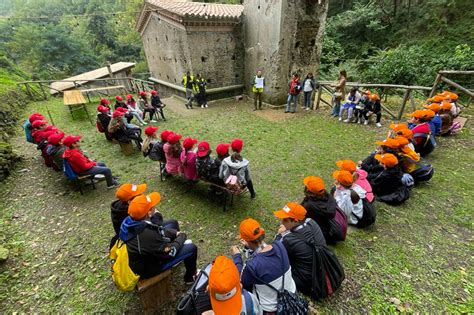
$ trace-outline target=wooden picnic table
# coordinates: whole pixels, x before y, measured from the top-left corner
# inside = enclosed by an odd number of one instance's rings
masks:
[[[64,103],[68,108],[74,121],[74,112],[78,110],[83,109],[85,112],[91,124],[93,125],[93,123],[90,117],[86,107],[86,101],[83,95],[81,90],[71,90],[67,91],[64,91]]]

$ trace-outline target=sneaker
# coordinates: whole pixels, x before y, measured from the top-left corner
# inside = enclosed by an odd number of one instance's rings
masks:
[[[350,119],[347,119],[342,122],[346,123],[349,123],[350,121]],[[342,118],[338,119],[341,120],[341,119]]]
[[[107,189],[111,189],[118,188],[120,185],[120,183],[116,181],[110,186],[107,186]]]
[[[369,121],[367,120],[365,120],[364,123],[364,125],[368,125]]]
[[[201,105],[201,108],[205,108],[204,105]]]
[[[205,104],[205,108],[208,108],[208,104]]]
[[[143,122],[142,125],[146,126],[148,124],[145,122]]]
[[[383,126],[379,123],[376,123],[376,127],[380,128],[381,127]]]
[[[97,174],[93,177],[96,179],[105,179],[105,175],[101,174]]]
[[[339,117],[338,121],[342,121],[342,117]]]
[[[149,121],[152,123],[156,123],[158,121],[154,120]]]
[[[306,111],[309,111],[311,109],[309,108],[305,108]]]

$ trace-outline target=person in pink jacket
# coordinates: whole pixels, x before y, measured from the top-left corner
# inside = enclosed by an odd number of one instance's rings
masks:
[[[196,160],[197,156],[193,149],[194,146],[197,142],[197,140],[189,137],[183,141],[183,149],[180,155],[180,160],[182,164],[183,170],[184,175],[186,179],[192,181],[197,181],[198,177],[196,166]]]
[[[180,156],[182,151],[180,140],[182,137],[181,135],[174,133],[170,133],[167,138],[167,143],[164,144],[163,149],[165,154],[166,160],[166,164],[165,168],[167,173],[171,175],[175,175],[179,174],[183,172],[182,165],[180,160]]]
[[[358,168],[355,162],[351,160],[340,160],[335,163],[341,170],[345,170],[350,172],[353,176],[354,180],[354,184],[359,186],[366,191],[366,197],[369,202],[373,202],[374,198],[374,194],[373,194],[371,185],[367,179],[367,173],[365,170]]]

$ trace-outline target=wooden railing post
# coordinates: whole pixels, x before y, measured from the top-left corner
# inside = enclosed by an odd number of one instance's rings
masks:
[[[435,95],[436,88],[440,82],[443,75],[439,73],[438,73],[433,85],[432,89],[429,95],[429,98],[433,97],[434,93]]]
[[[407,102],[411,94],[411,89],[406,89],[406,90],[403,97],[402,104],[402,105],[398,114],[398,120],[400,120],[401,119]]]
[[[313,106],[313,110],[318,109],[319,109],[321,98],[322,91],[322,87],[320,84],[317,91],[316,101]]]
[[[47,94],[46,94],[44,89],[42,83],[39,83],[40,88],[44,97],[44,100],[48,100]]]

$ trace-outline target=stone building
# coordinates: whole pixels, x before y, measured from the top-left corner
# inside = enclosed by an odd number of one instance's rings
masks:
[[[246,0],[243,5],[235,5],[193,2],[181,0],[145,0],[142,10],[137,22],[137,29],[140,33],[152,78],[165,93],[181,94],[184,90],[181,85],[183,74],[189,69],[193,74],[202,73],[208,82],[209,94],[222,96],[250,91],[252,79],[256,69],[263,69],[267,84],[264,101],[273,104],[281,104],[285,102],[288,82],[293,71],[302,74],[311,71],[316,73],[319,64],[328,0]]]

